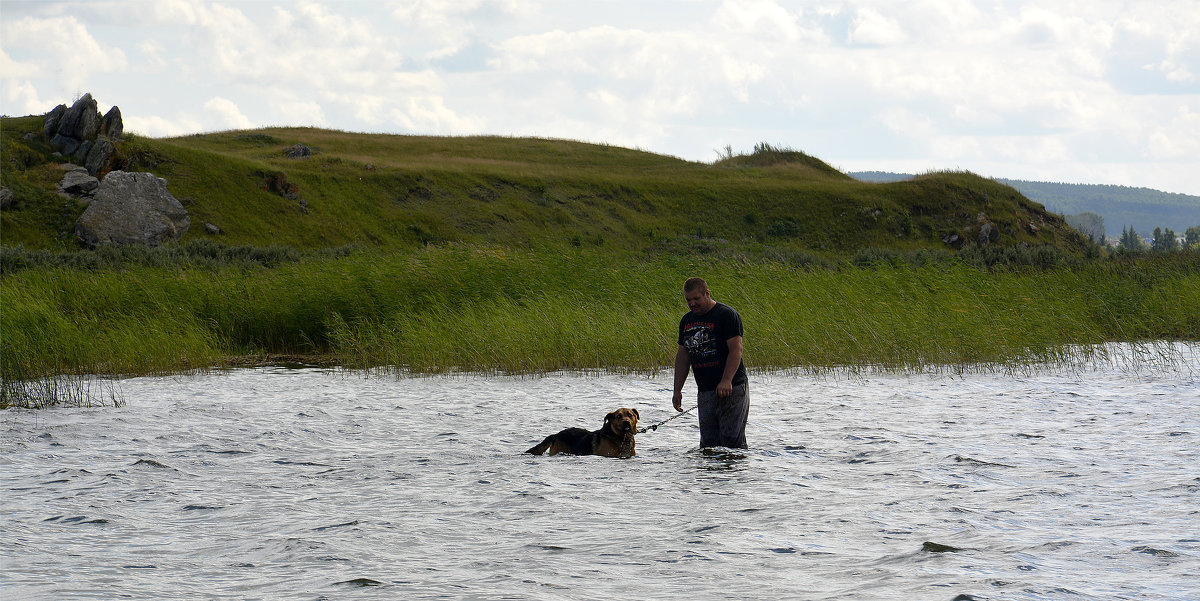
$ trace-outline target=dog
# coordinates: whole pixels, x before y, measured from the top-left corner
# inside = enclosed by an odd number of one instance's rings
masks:
[[[568,428],[546,437],[542,442],[525,452],[536,455],[549,454],[595,455],[618,458],[628,458],[635,455],[635,437],[639,415],[637,409],[621,408],[606,415],[603,426],[599,430],[591,431],[576,427]]]

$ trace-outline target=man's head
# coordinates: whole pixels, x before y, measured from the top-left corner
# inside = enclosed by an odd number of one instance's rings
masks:
[[[694,314],[701,315],[707,313],[717,303],[711,298],[706,281],[698,277],[693,277],[686,280],[684,284],[685,300],[689,308]]]

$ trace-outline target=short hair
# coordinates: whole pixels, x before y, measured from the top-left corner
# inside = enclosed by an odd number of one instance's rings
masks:
[[[709,290],[707,282],[703,279],[699,277],[691,277],[686,280],[684,284],[684,293],[699,290],[703,292],[708,292]]]

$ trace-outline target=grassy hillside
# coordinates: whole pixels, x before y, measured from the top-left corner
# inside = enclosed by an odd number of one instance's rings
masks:
[[[148,171],[167,179],[171,192],[185,203],[194,224],[184,240],[208,237],[204,224],[213,224],[223,232],[215,237],[227,245],[283,245],[305,250],[354,244],[405,248],[445,242],[533,245],[555,243],[635,250],[693,250],[717,243],[752,249],[800,249],[820,253],[845,253],[868,247],[945,248],[977,243],[984,223],[993,224],[992,245],[1049,245],[1071,253],[1081,252],[1087,244],[1061,220],[1009,187],[968,173],[934,173],[906,182],[875,184],[858,182],[803,153],[761,145],[752,152],[707,165],[630,149],[562,140],[491,137],[434,137],[364,134],[305,128],[274,128],[155,139],[130,136],[119,148],[118,165],[128,171]],[[75,244],[69,228],[83,207],[52,193],[63,172],[43,139],[24,140],[26,132],[40,132],[40,117],[3,120],[3,181],[16,193],[18,204],[0,215],[0,237],[6,245],[21,244],[29,248],[70,248]],[[309,145],[317,153],[305,159],[287,159],[284,150],[295,144]]]
[[[1049,209],[1064,215],[1093,212],[1104,216],[1107,237],[1118,240],[1124,227],[1132,227],[1146,239],[1156,227],[1168,227],[1181,234],[1190,227],[1200,225],[1200,197],[1190,195],[1165,192],[1146,188],[1106,185],[1091,185],[1002,180],[1032,198],[1036,198]]]
[[[1026,196],[1058,214],[1071,215],[1087,212],[1097,213],[1104,218],[1107,236],[1116,241],[1126,227],[1132,227],[1145,238],[1157,227],[1168,227],[1180,234],[1191,227],[1200,225],[1200,196],[1164,192],[1148,188],[1106,185],[1076,184],[998,179],[1002,183],[1012,186]],[[912,174],[870,171],[851,173],[856,179],[873,182],[894,182],[912,179]]]

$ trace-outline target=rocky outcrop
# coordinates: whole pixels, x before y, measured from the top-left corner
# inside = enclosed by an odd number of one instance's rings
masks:
[[[102,118],[98,111],[97,104],[90,94],[85,94],[64,112],[57,122],[54,135],[50,139],[51,145],[65,156],[74,156],[83,143],[93,140],[98,132]]]
[[[102,117],[99,112],[97,103],[89,93],[85,93],[69,109],[64,105],[58,105],[45,116],[43,124],[43,134],[55,149],[65,157],[82,160],[92,176],[102,177],[112,166],[116,150],[115,144],[123,137],[123,120],[119,108],[114,106]]]
[[[149,173],[133,173],[114,170],[102,180],[91,203],[75,224],[76,235],[83,243],[93,248],[106,244],[143,244],[155,246],[170,240],[178,240],[190,227],[190,218],[185,208],[168,190],[166,181]]]
[[[8,187],[0,187],[0,210],[4,210],[7,209],[15,204],[15,195]]]
[[[300,143],[298,143],[284,150],[284,155],[290,159],[303,159],[308,158],[317,153],[310,147]]]

